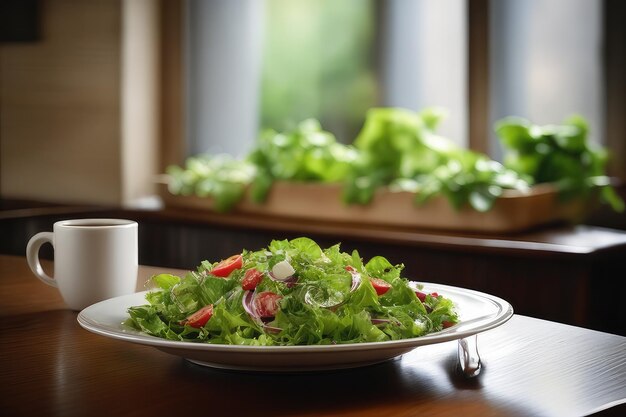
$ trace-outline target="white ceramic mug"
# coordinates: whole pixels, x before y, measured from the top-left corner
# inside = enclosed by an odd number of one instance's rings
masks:
[[[73,310],[80,310],[99,301],[135,292],[137,283],[138,263],[138,224],[134,221],[122,219],[76,219],[56,222],[53,227],[53,232],[41,232],[35,235],[29,240],[26,251],[28,265],[36,276],[45,283],[58,288],[66,304]],[[54,249],[54,270],[53,277],[48,276],[42,268],[39,258],[39,248],[46,243],[51,243]]]

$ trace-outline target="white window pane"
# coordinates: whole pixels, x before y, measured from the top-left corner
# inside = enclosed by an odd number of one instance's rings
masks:
[[[258,106],[260,79],[263,11],[264,2],[255,0],[204,1],[200,0],[189,0],[187,12],[187,101],[187,117],[188,153],[228,153],[238,157],[248,152],[257,135],[258,127]]]
[[[462,146],[467,147],[467,34],[466,15],[467,9],[465,0],[393,0],[386,3],[387,9],[384,26],[382,58],[383,68],[383,105],[403,107],[416,110],[420,110],[429,106],[440,106],[448,109],[449,117],[441,125],[440,133],[450,138]]]
[[[574,113],[582,115],[590,123],[590,140],[602,143],[603,129],[603,118],[602,39],[601,34],[602,2],[585,0],[501,0],[491,2],[492,107],[491,112],[492,122],[509,115],[525,117],[538,124],[558,124]],[[493,157],[501,158],[501,147],[494,135],[492,139]]]

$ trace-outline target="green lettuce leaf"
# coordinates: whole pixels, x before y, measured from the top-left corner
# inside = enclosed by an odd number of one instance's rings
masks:
[[[215,277],[207,273],[215,263],[207,260],[181,278],[167,274],[156,274],[152,279],[157,288],[145,294],[148,304],[129,308],[126,324],[151,335],[168,339],[217,344],[264,345],[304,345],[372,342],[417,337],[442,329],[444,322],[458,322],[452,301],[428,295],[424,303],[419,300],[408,280],[402,276],[403,265],[393,265],[384,257],[376,256],[364,263],[357,250],[349,254],[341,251],[339,243],[323,249],[312,239],[302,237],[289,240],[273,240],[267,247],[254,251],[242,250],[242,268],[234,271],[227,277]],[[249,292],[243,290],[242,283],[246,269],[255,268],[264,275],[251,296],[268,290],[279,296],[278,309],[274,317],[262,320],[249,314],[250,306],[244,308],[244,298]],[[294,267],[296,282],[281,282],[271,278],[269,271],[278,261],[287,261]],[[185,319],[207,305],[213,305],[213,314],[203,327],[192,327]],[[381,278],[392,285],[384,295],[379,296],[371,283],[370,278]],[[353,281],[353,274],[360,277],[360,281]]]

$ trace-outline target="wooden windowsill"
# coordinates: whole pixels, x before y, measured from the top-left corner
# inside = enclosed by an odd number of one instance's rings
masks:
[[[609,256],[626,253],[626,231],[586,224],[575,225],[557,224],[513,234],[482,234],[420,229],[406,229],[377,226],[367,226],[334,222],[304,222],[297,219],[278,218],[270,216],[255,216],[233,213],[224,214],[201,210],[162,207],[149,209],[108,207],[84,205],[68,205],[39,202],[0,200],[0,222],[37,217],[48,217],[52,219],[74,217],[120,217],[133,219],[139,222],[188,225],[224,229],[287,233],[345,239],[375,243],[418,247],[437,250],[441,249],[471,253],[505,253],[518,256],[549,257]]]

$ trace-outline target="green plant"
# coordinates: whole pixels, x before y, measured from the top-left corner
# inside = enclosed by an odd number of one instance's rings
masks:
[[[624,202],[616,193],[605,173],[609,152],[604,148],[588,141],[588,124],[583,117],[576,115],[567,119],[560,125],[551,125],[539,126],[521,117],[507,117],[495,123],[495,130],[505,149],[504,165],[524,176],[531,184],[550,183],[555,184],[563,201],[575,198],[587,198],[599,189],[601,201],[611,205],[613,209],[620,212],[624,210]]]

